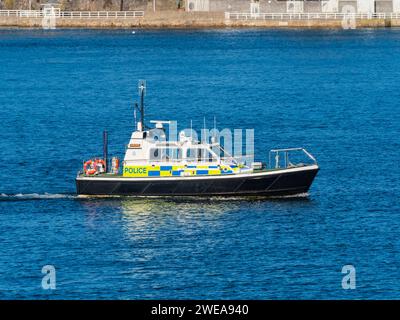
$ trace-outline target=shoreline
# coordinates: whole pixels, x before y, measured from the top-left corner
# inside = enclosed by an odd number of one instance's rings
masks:
[[[184,29],[188,30],[217,29],[344,29],[340,22],[334,21],[315,22],[291,21],[291,23],[279,22],[264,24],[246,24],[242,23],[228,24],[172,24],[164,23],[160,24],[144,23],[120,23],[116,22],[106,23],[96,23],[79,21],[79,23],[56,23],[56,29],[133,29],[131,28],[140,29],[167,30],[173,30]],[[393,23],[393,22],[388,23],[385,21],[374,21],[372,24],[370,20],[368,23],[357,22],[355,29],[388,28],[396,28],[400,27],[400,22]],[[0,30],[13,29],[43,29],[41,23],[26,24],[4,23],[0,23]]]
[[[268,19],[227,19],[224,13],[218,12],[201,12],[191,13],[185,12],[163,11],[165,12],[151,13],[147,14],[141,17],[117,17],[101,18],[75,17],[71,18],[59,17],[55,19],[56,28],[73,28],[96,29],[127,29],[131,28],[152,29],[206,29],[213,28],[217,29],[230,28],[275,28],[326,29],[343,29],[342,23],[342,19],[322,19],[318,18],[308,19],[282,18]],[[5,16],[0,16],[0,29],[10,28],[42,28],[42,17]],[[369,18],[359,18],[355,19],[355,28],[383,28],[400,27],[400,17],[390,18],[371,17]]]

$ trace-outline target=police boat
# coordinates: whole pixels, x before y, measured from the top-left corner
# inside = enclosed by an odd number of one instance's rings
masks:
[[[140,118],[127,146],[124,158],[121,164],[117,157],[108,158],[107,133],[103,134],[104,144],[103,157],[87,160],[83,165],[83,170],[79,171],[76,180],[77,194],[83,196],[138,196],[143,197],[154,196],[158,197],[171,196],[195,196],[248,197],[252,196],[261,197],[294,195],[307,193],[319,169],[316,159],[304,148],[275,149],[270,151],[268,163],[258,162],[247,163],[242,160],[226,154],[220,144],[212,139],[211,143],[199,141],[181,131],[178,141],[167,140],[166,127],[171,121],[150,121],[155,127],[146,128],[144,117],[144,107],[145,81],[139,81],[140,107],[136,103],[135,108],[140,114]]]

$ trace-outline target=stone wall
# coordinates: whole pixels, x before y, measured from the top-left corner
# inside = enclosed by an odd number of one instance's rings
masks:
[[[133,18],[127,19],[121,18],[99,19],[92,19],[82,18],[68,19],[60,18],[56,20],[56,28],[133,28],[137,29],[142,28],[215,28],[238,27],[285,28],[342,28],[342,22],[340,19],[336,20],[315,19],[311,20],[226,20],[223,12],[191,12],[193,13],[174,11],[165,11],[156,13],[149,12],[149,14],[142,18]],[[0,16],[0,27],[14,27],[41,28],[42,18],[33,18],[11,17]],[[400,27],[400,20],[390,19],[364,19],[362,20],[357,20],[357,28],[370,27]]]

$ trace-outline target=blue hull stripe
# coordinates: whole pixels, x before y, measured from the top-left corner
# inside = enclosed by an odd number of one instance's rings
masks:
[[[168,171],[172,170],[172,166],[161,166],[160,169],[162,171]]]
[[[232,170],[229,170],[225,171],[221,171],[221,174],[231,174],[234,172]]]

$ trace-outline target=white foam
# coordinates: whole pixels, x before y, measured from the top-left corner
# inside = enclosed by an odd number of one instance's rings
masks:
[[[75,196],[71,194],[54,194],[46,193],[42,194],[36,193],[29,193],[25,194],[21,193],[15,194],[7,194],[1,193],[0,198],[0,200],[26,200],[47,199],[59,199],[70,198],[74,198]]]
[[[134,196],[104,195],[84,195],[62,194],[55,194],[45,193],[41,194],[37,193],[29,193],[25,194],[21,193],[15,194],[10,194],[0,193],[0,200],[26,200],[49,199],[62,199],[85,198],[172,198],[170,199],[189,198],[195,200],[203,201],[207,198],[202,197],[188,196],[178,196],[174,197],[164,196],[142,196],[138,195]],[[220,201],[249,200],[249,197],[243,196],[214,196],[207,199],[214,201]],[[277,199],[300,198],[305,198],[309,197],[309,193],[300,193],[292,195],[272,196],[265,197],[259,196],[254,198]]]
[[[297,194],[289,195],[275,196],[270,197],[272,198],[305,198],[309,197],[309,193],[301,193]]]

